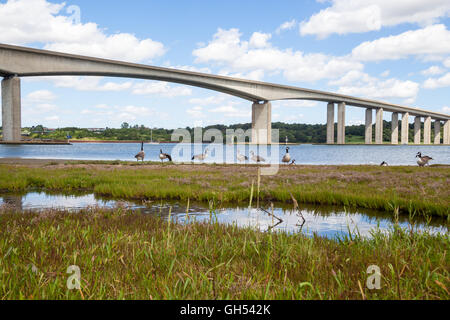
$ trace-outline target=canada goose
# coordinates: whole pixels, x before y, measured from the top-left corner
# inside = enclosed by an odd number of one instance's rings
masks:
[[[206,159],[207,157],[208,149],[205,149],[205,152],[202,154],[198,155],[194,155],[192,158],[192,160],[198,160],[202,161]]]
[[[255,162],[265,162],[266,160],[262,157],[258,155],[255,155],[253,151],[250,151],[251,155],[252,155],[251,160]]]
[[[297,160],[293,159],[291,162],[291,163],[288,164],[290,165],[295,165],[295,161]]]
[[[417,160],[417,164],[421,167],[427,165],[430,160],[432,160],[434,159],[428,156],[422,156],[421,152],[418,152],[416,155],[417,158],[420,158]]]
[[[388,163],[384,161],[379,165],[382,166],[388,166]]]
[[[248,157],[244,155],[241,154],[239,150],[237,152],[237,160],[240,162],[249,160],[248,159]]]
[[[170,160],[168,161],[170,162],[172,161],[172,157],[168,154],[167,153],[163,153],[162,149],[160,149],[160,153],[159,158],[160,158],[162,162],[166,159]]]
[[[137,160],[137,161],[141,160],[143,163],[145,156],[144,148],[143,145],[144,147],[144,142],[142,142],[141,145],[141,150],[137,155],[136,153],[135,157]]]
[[[282,159],[282,162],[287,164],[291,161],[291,157],[289,153],[289,147],[286,147],[286,153]]]

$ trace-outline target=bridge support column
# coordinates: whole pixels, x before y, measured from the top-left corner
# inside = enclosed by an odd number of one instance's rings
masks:
[[[434,122],[434,144],[440,145],[441,135],[441,127],[440,120],[436,119]]]
[[[335,107],[334,103],[328,103],[327,108],[327,144],[334,144],[335,124],[334,115]]]
[[[421,142],[421,118],[420,116],[416,116],[415,118],[414,125],[414,144],[420,144]]]
[[[401,144],[408,144],[409,140],[409,113],[403,113],[401,125]]]
[[[372,126],[373,128],[372,119],[372,113],[373,115],[372,109],[368,108],[367,107],[365,114],[365,144],[372,144]]]
[[[446,120],[444,123],[443,132],[443,144],[450,144],[450,120]]]
[[[398,114],[397,112],[393,112],[392,114],[392,118],[391,137],[391,144],[396,145],[398,144]]]
[[[378,108],[376,111],[376,116],[375,135],[375,143],[378,144],[382,144],[383,142],[383,110],[382,108]]]
[[[425,117],[424,122],[424,144],[431,144],[431,117]]]
[[[2,121],[3,137],[3,141],[8,142],[13,142],[21,140],[21,93],[20,78],[15,76],[10,78],[4,78],[1,85],[2,93]]]
[[[252,107],[252,144],[272,144],[271,137],[271,111],[272,107],[270,102],[265,101],[265,102],[261,104],[255,102]]]
[[[337,139],[337,143],[340,144],[345,144],[345,113],[346,103],[342,102],[338,104],[338,118]]]

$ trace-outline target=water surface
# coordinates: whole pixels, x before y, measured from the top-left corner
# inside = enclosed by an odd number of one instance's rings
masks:
[[[135,202],[97,198],[93,194],[75,195],[53,195],[34,192],[23,195],[0,195],[0,206],[5,205],[21,210],[29,210],[37,212],[48,209],[62,209],[72,211],[77,211],[91,207],[111,208],[120,206],[146,214],[159,215],[167,219],[170,211],[172,219],[180,223],[217,221],[221,223],[232,224],[243,227],[249,226],[264,231],[273,230],[291,233],[302,232],[310,237],[314,234],[330,238],[349,233],[370,237],[373,229],[378,227],[385,232],[395,224],[392,214],[367,210],[346,210],[340,207],[318,206],[302,206],[300,211],[305,219],[305,224],[297,211],[293,211],[292,206],[279,203],[274,206],[273,217],[271,208],[258,209],[238,206],[222,207],[215,208],[206,203],[191,203],[187,210],[187,204],[174,201],[163,201]],[[415,229],[422,231],[426,230],[432,233],[448,234],[448,224],[442,219],[435,219],[428,222],[415,218]],[[411,222],[405,217],[400,215],[399,224],[402,228],[412,228]]]
[[[419,146],[401,145],[397,146],[387,145],[305,145],[291,145],[289,153],[297,164],[326,165],[337,165],[346,164],[355,165],[372,164],[379,165],[383,160],[392,165],[417,165],[415,155],[419,151],[434,158],[431,164],[450,164],[450,146]],[[0,145],[0,158],[51,159],[98,160],[110,160],[135,161],[134,155],[140,150],[140,144],[132,143],[76,143],[72,145]],[[155,145],[145,144],[144,149],[146,153],[145,161],[160,161],[159,157],[160,149],[171,154],[175,161],[190,161],[193,155],[202,153],[205,149],[209,149],[208,157],[204,162],[208,163],[236,163],[237,150],[251,158],[250,151],[261,155],[270,163],[280,163],[285,151],[285,145],[275,146],[271,148],[240,145],[187,145],[165,144]],[[248,163],[254,163],[250,159]]]

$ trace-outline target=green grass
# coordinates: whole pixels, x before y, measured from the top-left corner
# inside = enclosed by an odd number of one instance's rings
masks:
[[[41,214],[21,213],[2,210],[0,216],[0,299],[437,299],[448,300],[450,280],[448,258],[449,236],[416,233],[393,228],[388,235],[375,231],[371,240],[352,235],[333,240],[318,237],[308,238],[300,234],[264,233],[252,229],[214,223],[193,223],[185,225],[169,223],[163,219],[117,208],[112,210],[91,209],[76,213],[49,211]],[[366,288],[367,269],[371,265],[377,265],[381,270],[381,290]],[[66,272],[70,265],[77,265],[81,272],[81,290],[68,290],[66,284],[69,276]]]
[[[65,164],[52,162],[36,166],[0,165],[0,192],[26,192],[32,190],[67,193],[78,191],[92,192],[98,195],[131,200],[158,199],[205,201],[213,200],[220,203],[234,203],[247,204],[250,198],[252,182],[257,183],[257,166],[219,165],[200,165],[140,164],[115,161],[104,162],[69,162]],[[350,208],[361,208],[391,211],[397,207],[402,214],[432,215],[449,217],[450,207],[450,166],[421,167],[335,166],[283,166],[275,176],[262,176],[259,197],[262,202],[275,201],[290,203],[290,192],[302,203],[330,205],[344,205]]]

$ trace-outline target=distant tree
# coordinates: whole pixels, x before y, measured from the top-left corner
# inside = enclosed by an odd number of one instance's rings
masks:
[[[127,122],[123,122],[121,125],[121,128],[124,129],[128,129],[130,126]]]

